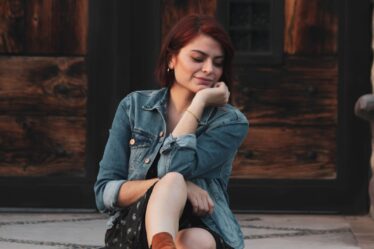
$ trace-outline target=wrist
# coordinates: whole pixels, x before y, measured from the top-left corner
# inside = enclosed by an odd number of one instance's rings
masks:
[[[196,94],[191,103],[189,107],[190,108],[193,110],[197,110],[201,109],[202,110],[204,109],[206,105],[205,101]]]
[[[199,125],[200,121],[203,111],[205,107],[205,103],[198,98],[194,98],[191,103],[186,110],[189,114],[189,115],[193,116],[196,120]]]

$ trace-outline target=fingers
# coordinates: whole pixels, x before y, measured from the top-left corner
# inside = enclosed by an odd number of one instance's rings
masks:
[[[221,92],[222,94],[223,100],[226,104],[228,102],[230,95],[230,91],[228,89],[227,85],[223,82],[218,82],[216,83],[215,83],[214,87],[219,89],[223,92]]]
[[[201,195],[190,201],[193,208],[193,212],[197,215],[200,216],[204,216],[208,214],[212,214],[214,209],[214,204],[212,200],[208,194],[204,195]]]
[[[210,214],[212,214],[214,209],[214,203],[209,194],[207,191],[194,184],[191,182],[187,181],[187,196],[192,206],[193,210],[194,213],[199,216],[204,216]]]
[[[206,215],[209,211],[209,207],[207,199],[201,199],[201,208],[200,212],[201,210],[200,214],[202,215]]]
[[[214,87],[219,88],[226,88],[227,90],[227,87],[225,83],[221,81],[222,82],[216,82],[214,85]]]
[[[206,204],[204,200],[200,197],[198,200],[198,202],[197,215],[202,216],[206,214],[207,213]]]
[[[193,213],[197,214],[199,211],[198,205],[199,207],[197,199],[190,199],[191,204],[193,208]]]
[[[212,214],[214,209],[214,203],[212,199],[211,200],[210,196],[208,196],[208,210],[209,208],[208,213],[211,214]]]
[[[226,103],[229,101],[230,93],[227,89],[227,93],[225,93],[225,99]]]

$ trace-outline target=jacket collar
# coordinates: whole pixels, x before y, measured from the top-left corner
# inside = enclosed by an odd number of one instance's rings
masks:
[[[158,109],[166,105],[168,101],[169,89],[167,88],[161,88],[161,89],[154,91],[153,90],[147,101],[142,107],[145,110],[152,111],[150,110]]]
[[[141,107],[145,110],[151,111],[155,109],[158,109],[166,111],[166,107],[169,99],[169,88],[162,88],[159,90],[153,91],[146,103]],[[201,118],[200,120],[200,124],[198,125],[205,125],[207,124],[209,119],[214,115],[216,111],[216,107],[210,107],[210,106],[205,108]]]

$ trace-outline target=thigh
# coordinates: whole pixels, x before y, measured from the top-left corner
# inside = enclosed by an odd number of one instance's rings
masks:
[[[215,249],[216,247],[216,242],[214,237],[208,230],[201,228],[186,228],[188,229],[183,229],[178,232],[176,239],[176,244],[178,248],[195,249]]]

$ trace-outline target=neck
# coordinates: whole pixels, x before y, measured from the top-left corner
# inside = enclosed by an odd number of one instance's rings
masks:
[[[190,92],[189,90],[176,84],[173,84],[170,89],[169,109],[170,108],[171,108],[177,113],[183,113],[188,107],[190,105],[193,98],[195,94]]]

